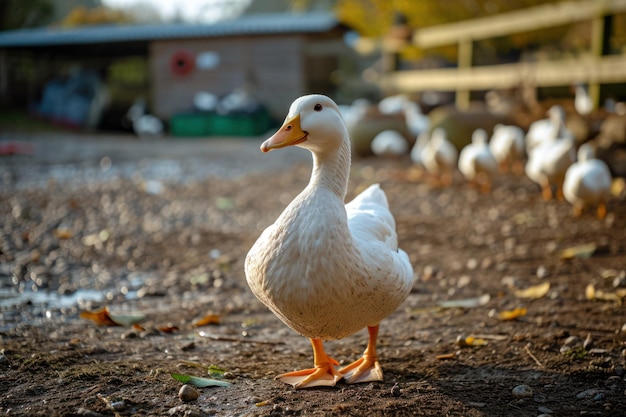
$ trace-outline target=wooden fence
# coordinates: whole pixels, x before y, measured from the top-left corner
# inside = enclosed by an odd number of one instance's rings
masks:
[[[420,29],[413,33],[412,42],[417,46],[424,49],[454,44],[458,46],[458,67],[432,70],[394,71],[383,73],[379,81],[381,88],[395,91],[416,92],[427,90],[456,91],[456,103],[461,109],[469,106],[470,90],[500,89],[513,88],[527,81],[538,87],[561,86],[579,82],[588,84],[590,93],[597,106],[600,84],[626,82],[626,54],[616,55],[605,55],[607,16],[626,12],[626,0],[581,0],[548,4],[488,17]],[[472,67],[473,42],[490,38],[569,24],[581,21],[591,21],[591,44],[589,53],[579,58],[547,61]],[[394,53],[403,46],[401,42],[385,40],[373,42],[364,39],[359,47],[364,48],[378,47],[386,54]]]

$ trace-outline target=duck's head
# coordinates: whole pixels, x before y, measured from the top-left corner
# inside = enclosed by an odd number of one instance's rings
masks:
[[[299,98],[292,103],[288,114],[281,128],[261,145],[262,152],[294,145],[308,149],[315,153],[322,153],[338,149],[348,137],[347,130],[339,109],[335,102],[327,96],[321,95],[308,95]]]

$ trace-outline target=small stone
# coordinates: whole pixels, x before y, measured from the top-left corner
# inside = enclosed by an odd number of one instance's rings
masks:
[[[198,397],[199,396],[198,392],[194,388],[189,385],[185,384],[181,388],[178,395],[180,399],[184,402],[188,402],[195,401]]]
[[[622,384],[622,379],[620,376],[614,375],[607,378],[607,379],[604,383],[605,386],[610,389],[614,391],[617,391],[618,387]]]
[[[584,391],[580,392],[576,395],[576,398],[580,400],[589,399],[595,399],[598,394],[602,394],[602,391],[598,389],[589,389]]]
[[[117,411],[124,411],[127,407],[127,405],[125,401],[123,399],[122,401],[118,401],[111,403],[111,407],[115,409]]]
[[[486,405],[486,403],[482,402],[469,402],[468,405],[469,407],[478,408],[484,408]]]
[[[474,258],[472,258],[468,260],[466,265],[468,269],[472,270],[476,269],[478,265],[478,261]]]
[[[515,398],[521,399],[530,398],[533,396],[533,392],[532,388],[527,385],[523,384],[517,386],[513,388],[512,393]]]
[[[82,408],[79,408],[76,413],[76,415],[86,417],[106,417],[102,414],[98,413],[98,412]]]
[[[172,408],[168,410],[168,414],[172,416],[195,417],[202,417],[204,414],[199,411],[198,409],[191,407],[187,405],[181,405]]]
[[[587,349],[591,346],[592,342],[591,334],[589,332],[588,334],[582,345],[585,350],[589,350]]]
[[[581,339],[577,336],[569,336],[564,342],[560,350],[561,353],[565,353],[568,352],[573,349],[578,348],[583,346],[583,343]]]
[[[0,354],[0,366],[7,366],[9,365],[9,361],[8,359],[4,354]]]
[[[539,408],[538,406],[538,412],[544,415],[549,415],[555,413],[549,408],[544,406],[540,406]]]
[[[536,271],[536,276],[540,279],[546,278],[549,274],[545,266],[542,265],[538,267]]]

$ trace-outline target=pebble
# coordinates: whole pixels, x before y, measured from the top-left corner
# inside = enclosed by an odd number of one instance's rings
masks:
[[[569,352],[571,350],[583,346],[583,343],[581,339],[577,336],[569,336],[564,342],[561,348],[560,347],[560,352],[563,353]]]
[[[123,399],[122,401],[118,401],[111,403],[111,407],[115,409],[117,411],[124,411],[127,407],[127,405],[125,401]]]
[[[538,267],[536,271],[536,276],[540,279],[546,278],[548,276],[548,272],[545,266],[542,265]]]
[[[576,395],[576,398],[580,400],[589,399],[593,399],[594,401],[598,401],[604,398],[604,394],[602,390],[598,389],[589,389],[584,391],[580,392]]]
[[[398,384],[396,382],[392,388],[391,387],[391,392],[392,396],[397,397],[399,397],[401,394],[401,390]]]
[[[76,415],[86,417],[106,417],[102,414],[98,413],[98,412],[82,408],[79,408],[76,413]]]
[[[197,409],[186,405],[181,405],[172,408],[168,410],[168,414],[172,416],[176,416],[178,415],[186,417],[202,417],[204,414]]]
[[[550,408],[542,406],[541,406],[539,407],[538,408],[538,412],[542,414],[540,415],[549,415],[555,413]]]
[[[178,395],[180,399],[184,402],[188,402],[195,401],[198,397],[199,396],[198,391],[189,385],[185,384],[180,389]]]
[[[8,359],[4,354],[0,354],[0,365],[5,366],[9,365],[9,363]]]
[[[523,384],[517,386],[513,388],[512,393],[514,397],[519,399],[530,398],[533,396],[533,392],[532,388],[527,385]]]

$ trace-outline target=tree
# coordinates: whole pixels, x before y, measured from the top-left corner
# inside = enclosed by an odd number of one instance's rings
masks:
[[[49,0],[0,0],[0,30],[7,30],[20,28],[41,26],[47,23],[52,16],[54,8],[52,4]]]

